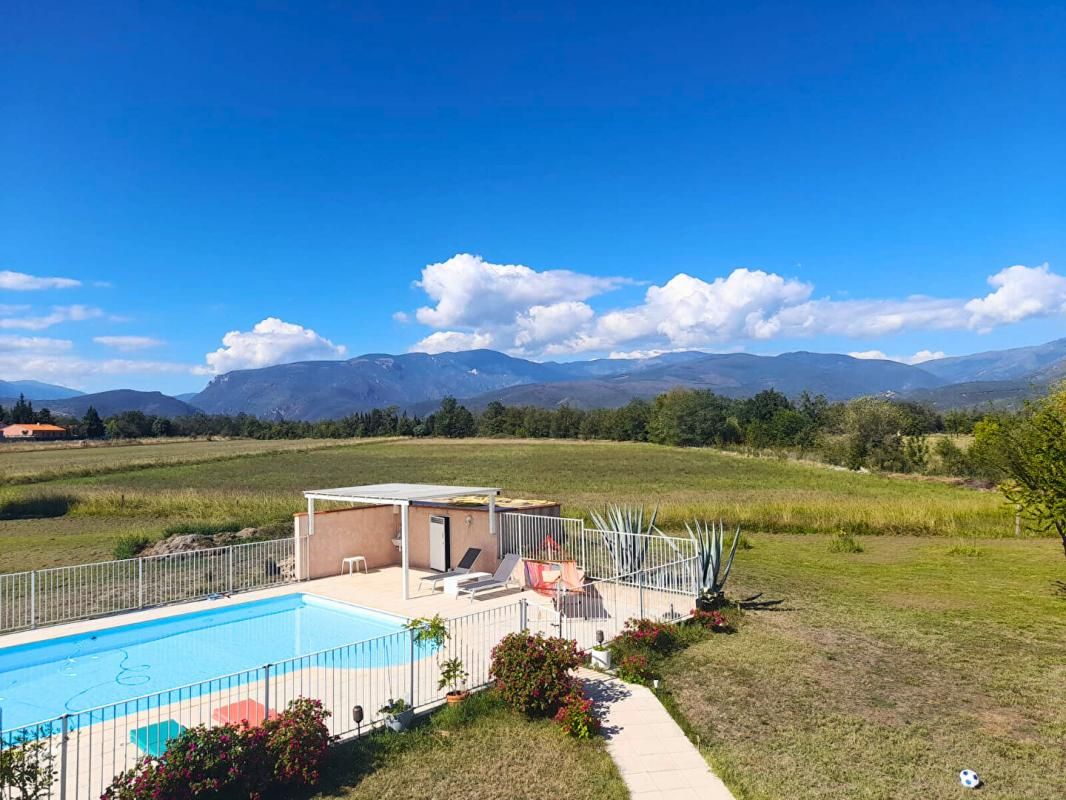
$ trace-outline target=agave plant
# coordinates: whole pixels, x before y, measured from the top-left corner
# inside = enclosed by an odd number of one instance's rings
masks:
[[[631,574],[641,569],[646,558],[653,536],[661,536],[661,531],[654,525],[659,510],[657,505],[645,522],[646,514],[643,506],[632,507],[627,505],[610,504],[605,506],[602,514],[595,510],[590,510],[589,514],[595,527],[599,530],[603,538],[605,547],[613,559],[617,575]],[[645,534],[640,536],[627,536],[623,534]]]
[[[728,579],[741,536],[740,529],[738,525],[728,550],[728,555],[723,563],[723,553],[725,541],[724,530],[724,523],[702,522],[695,520],[690,524],[686,522],[686,527],[696,549],[697,561],[700,573],[700,586],[698,604],[709,609],[721,605],[724,598],[724,587]]]

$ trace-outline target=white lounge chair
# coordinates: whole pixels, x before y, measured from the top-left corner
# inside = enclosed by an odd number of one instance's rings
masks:
[[[471,582],[458,587],[459,593],[469,594],[471,601],[480,593],[494,591],[505,587],[515,582],[512,575],[515,569],[521,561],[521,557],[515,554],[507,554],[492,577]]]
[[[455,569],[446,572],[423,576],[419,582],[419,587],[424,582],[428,582],[432,584],[432,588],[436,588],[439,583],[447,579],[458,577],[470,572],[473,566],[481,552],[480,548],[468,548],[466,552]]]

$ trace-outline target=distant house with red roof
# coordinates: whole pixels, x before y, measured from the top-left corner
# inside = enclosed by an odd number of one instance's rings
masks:
[[[66,428],[50,424],[27,424],[17,423],[0,428],[0,436],[7,440],[51,440],[67,438],[68,433]]]

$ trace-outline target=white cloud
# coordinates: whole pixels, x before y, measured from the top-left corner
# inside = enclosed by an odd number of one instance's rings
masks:
[[[269,316],[255,325],[251,331],[229,331],[223,338],[223,347],[206,355],[207,367],[198,370],[204,374],[216,374],[239,369],[247,369],[305,360],[325,360],[343,357],[347,351],[345,346],[337,345],[308,328]]]
[[[516,314],[526,313],[534,306],[550,305],[565,301],[582,301],[632,282],[622,278],[593,276],[565,270],[537,271],[527,266],[493,264],[476,255],[458,254],[447,260],[426,266],[417,284],[436,305],[420,307],[415,314],[419,323],[438,328],[512,324]]]
[[[970,327],[982,331],[987,331],[1000,324],[1016,322],[1029,317],[1050,315],[1066,313],[1066,277],[1050,272],[1049,264],[1031,268],[1021,265],[1007,267],[989,278],[988,283],[996,290],[982,298],[977,298],[966,303],[965,309],[971,315]]]
[[[494,346],[494,342],[491,334],[480,333],[476,332],[470,333],[455,331],[438,331],[426,337],[410,348],[411,352],[421,352],[433,354],[447,352],[487,348]]]
[[[548,305],[535,305],[516,317],[517,332],[514,338],[514,344],[521,348],[558,341],[574,334],[593,320],[595,313],[586,303],[578,301],[565,301]]]
[[[641,303],[599,312],[586,300],[634,281],[621,278],[602,278],[561,270],[537,271],[529,267],[491,264],[476,256],[462,254],[424,269],[419,284],[436,304],[418,309],[416,321],[437,329],[413,348],[438,352],[474,346],[492,346],[522,356],[541,356],[707,348],[734,349],[746,342],[797,339],[828,335],[859,339],[874,339],[910,331],[987,329],[1031,317],[1066,313],[1066,278],[1052,272],[1047,264],[1038,267],[1012,266],[988,278],[995,291],[980,299],[916,295],[900,298],[837,299],[815,296],[811,283],[759,270],[740,268],[709,280],[681,272],[660,285],[649,286]],[[912,364],[940,356],[928,351],[898,359]]]
[[[144,336],[101,336],[93,337],[93,341],[99,344],[116,349],[122,352],[131,352],[159,346],[164,343],[160,340],[152,337]]]
[[[24,351],[34,353],[50,353],[68,351],[73,348],[73,343],[69,340],[49,338],[6,335],[0,335],[0,353],[14,351]]]
[[[80,305],[70,305],[68,306],[54,306],[48,314],[36,316],[11,316],[0,318],[0,329],[42,330],[64,322],[73,321],[82,321],[104,317],[104,313],[101,309]]]
[[[392,314],[392,318],[395,322],[403,324],[410,322],[410,316],[406,312],[402,311],[397,311]]]
[[[914,365],[937,359],[944,358],[948,355],[941,351],[922,350],[917,352],[910,356],[904,356],[886,355],[882,350],[869,350],[865,351],[851,352],[847,355],[860,359],[866,359],[889,360],[907,364]]]
[[[69,278],[59,277],[42,277],[14,271],[0,270],[0,290],[17,291],[24,291],[73,288],[81,286],[81,281]]]
[[[8,380],[37,380],[75,386],[84,385],[99,376],[167,374],[193,374],[195,369],[194,365],[174,362],[127,359],[88,359],[73,353],[74,344],[71,340],[36,336],[24,336],[0,334],[0,376]]]

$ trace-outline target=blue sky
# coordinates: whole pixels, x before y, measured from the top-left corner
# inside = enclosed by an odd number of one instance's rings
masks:
[[[308,358],[485,345],[528,357],[565,359],[684,348],[772,353],[801,349],[911,357],[920,352],[956,354],[1044,341],[1066,333],[1066,48],[1066,7],[1054,3],[718,4],[541,4],[518,12],[483,4],[322,4],[8,4],[0,37],[0,379],[35,378],[92,390],[122,386],[176,392],[197,390],[217,371]]]

